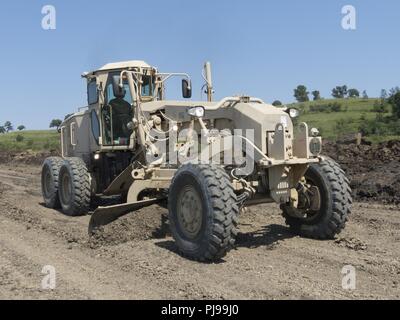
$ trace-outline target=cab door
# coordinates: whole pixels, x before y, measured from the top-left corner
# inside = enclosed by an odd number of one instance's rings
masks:
[[[120,72],[109,73],[105,91],[105,102],[102,108],[101,116],[103,127],[102,135],[103,137],[102,142],[104,146],[127,148],[129,145],[132,129],[130,129],[129,123],[132,122],[133,112],[131,103],[132,101],[131,94],[128,81],[124,79],[123,84],[123,88],[119,88],[120,78]]]

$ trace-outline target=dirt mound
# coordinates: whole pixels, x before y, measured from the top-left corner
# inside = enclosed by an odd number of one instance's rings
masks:
[[[354,196],[356,200],[369,201],[377,201],[389,204],[400,204],[400,195],[397,190],[400,190],[400,141],[395,140],[375,145],[363,142],[359,145],[343,141],[336,143],[328,142],[324,144],[324,153],[337,161],[342,167],[350,178]]]
[[[135,240],[161,239],[166,237],[169,231],[167,223],[167,210],[157,206],[152,206],[127,215],[108,225],[98,229],[90,239],[88,244],[92,248],[98,248],[104,246],[116,245]]]
[[[348,249],[358,251],[362,251],[367,250],[368,247],[367,244],[360,240],[359,239],[350,237],[351,238],[340,238],[335,240],[335,243],[339,246],[344,247]]]
[[[59,156],[58,152],[54,151],[48,152],[34,152],[30,151],[22,152],[12,152],[0,151],[0,163],[7,164],[11,164],[15,163],[15,164],[38,165],[42,165],[43,161],[48,157],[55,156]]]

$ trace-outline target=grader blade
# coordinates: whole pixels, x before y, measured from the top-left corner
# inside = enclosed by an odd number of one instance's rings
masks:
[[[157,198],[151,199],[129,203],[105,207],[98,207],[94,212],[91,217],[89,224],[89,228],[88,229],[89,235],[92,235],[96,229],[100,227],[108,224],[129,213],[154,204],[158,203],[163,199]]]

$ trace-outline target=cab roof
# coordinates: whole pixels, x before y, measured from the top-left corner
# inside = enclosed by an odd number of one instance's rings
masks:
[[[100,68],[98,71],[112,70],[116,69],[135,68],[133,67],[146,68],[151,68],[151,66],[144,61],[138,60],[129,60],[131,61],[126,61],[111,63],[109,63]]]
[[[88,73],[85,73],[81,76],[92,75],[93,75],[99,72],[103,72],[107,71],[118,70],[134,68],[154,68],[148,64],[144,61],[140,60],[131,60],[129,61],[125,61],[119,62],[109,63],[103,66],[99,69]]]

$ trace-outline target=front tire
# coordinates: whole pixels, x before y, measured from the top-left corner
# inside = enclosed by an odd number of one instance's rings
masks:
[[[171,232],[181,253],[189,258],[200,261],[214,261],[223,258],[234,245],[236,239],[239,210],[235,193],[229,177],[221,167],[210,165],[197,165],[189,164],[181,167],[174,176],[169,192],[169,219]]]
[[[78,216],[86,214],[90,210],[91,194],[91,181],[90,174],[83,160],[79,158],[68,158],[63,163],[60,169],[59,180],[59,195],[62,211],[69,216]]]
[[[60,204],[58,192],[58,186],[59,172],[61,167],[63,163],[63,159],[59,157],[50,157],[45,160],[42,167],[41,179],[41,183],[42,193],[45,205],[47,208],[56,209],[60,209]]]
[[[309,185],[318,188],[320,205],[318,210],[314,210],[296,209],[286,205],[282,206],[283,212],[286,222],[294,232],[306,237],[317,239],[332,239],[343,230],[351,212],[352,197],[351,194],[350,184],[344,172],[336,162],[329,158],[327,158],[320,163],[310,165],[305,175],[306,180]]]

